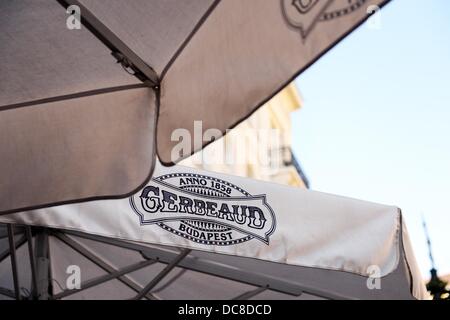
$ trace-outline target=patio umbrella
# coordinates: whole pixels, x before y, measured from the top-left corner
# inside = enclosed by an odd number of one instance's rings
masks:
[[[416,263],[405,224],[398,208],[265,182],[176,166],[169,168],[157,165],[154,178],[141,190],[128,199],[93,201],[0,216],[0,223],[6,224],[0,250],[0,294],[7,298],[24,298],[28,297],[74,299],[126,298],[145,299],[246,299],[250,298],[263,299],[289,298],[302,299],[421,299],[426,297],[426,291]],[[69,274],[74,267],[80,271],[80,287],[70,287]]]
[[[79,201],[125,197],[139,190],[151,178],[157,153],[164,164],[172,164],[200,149],[209,141],[192,142],[192,148],[179,154],[171,154],[175,144],[172,135],[175,129],[184,129],[194,136],[194,120],[202,121],[203,130],[214,128],[223,133],[247,117],[366,19],[369,13],[388,2],[380,0],[267,0],[229,0],[225,1],[205,0],[136,0],[127,2],[115,0],[5,0],[0,2],[0,154],[0,213],[8,213]],[[76,17],[80,14],[82,25],[78,29]]]

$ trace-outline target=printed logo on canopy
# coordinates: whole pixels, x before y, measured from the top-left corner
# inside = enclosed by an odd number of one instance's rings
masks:
[[[255,239],[269,245],[269,237],[274,232],[276,223],[274,214],[272,209],[266,201],[266,195],[251,195],[240,187],[226,181],[211,176],[188,173],[172,173],[152,179],[151,183],[140,192],[130,198],[130,204],[139,217],[141,225],[155,224],[167,231],[195,242],[207,245],[232,245]]]

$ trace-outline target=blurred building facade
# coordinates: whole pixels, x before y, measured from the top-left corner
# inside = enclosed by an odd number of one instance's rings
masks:
[[[189,166],[222,173],[247,177],[299,187],[308,188],[309,184],[308,180],[292,151],[292,132],[291,113],[300,109],[302,105],[301,97],[294,84],[290,84],[254,113],[247,119],[231,130],[222,138],[210,144],[200,152],[182,161],[181,165]]]

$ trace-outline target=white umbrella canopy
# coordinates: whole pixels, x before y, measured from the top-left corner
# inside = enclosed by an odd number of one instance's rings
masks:
[[[127,199],[106,200],[67,205],[0,216],[0,223],[32,227],[36,240],[30,252],[36,252],[35,263],[31,262],[26,240],[32,238],[29,232],[11,239],[14,231],[9,227],[9,242],[4,234],[3,248],[0,252],[0,294],[13,298],[16,292],[31,293],[42,298],[91,298],[208,299],[249,298],[394,299],[421,299],[427,296],[411,247],[407,231],[398,208],[351,199],[265,182],[176,166],[168,168],[157,164],[154,178],[140,191]],[[81,285],[78,291],[67,287],[67,267],[76,265],[81,273]],[[11,252],[9,243],[14,243],[18,246],[14,261],[6,260]],[[33,291],[31,271],[26,266],[38,264],[34,273],[37,291]],[[11,274],[10,265],[16,266]]]
[[[200,149],[209,141],[193,144],[191,150],[174,156],[171,151],[176,142],[171,139],[175,129],[183,128],[193,135],[194,120],[201,120],[204,130],[214,128],[223,133],[247,117],[366,19],[368,6],[382,6],[388,1],[344,0],[303,1],[297,0],[229,0],[225,1],[203,0],[136,0],[127,2],[115,0],[5,0],[0,2],[0,75],[0,151],[2,158],[0,165],[0,213],[10,213],[60,204],[89,200],[126,197],[140,189],[151,178],[157,153],[164,164],[172,164]],[[66,7],[80,9],[82,28],[74,29],[68,27]]]

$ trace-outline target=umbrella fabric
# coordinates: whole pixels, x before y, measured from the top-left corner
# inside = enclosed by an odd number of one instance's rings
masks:
[[[77,201],[128,196],[150,179],[157,153],[164,164],[172,164],[200,149],[209,141],[192,142],[192,148],[179,154],[171,153],[178,141],[172,141],[174,129],[186,129],[193,137],[195,120],[202,120],[203,130],[214,128],[222,133],[244,119],[368,17],[369,0],[290,1],[229,0],[225,1],[199,0],[184,1],[136,0],[129,2],[114,0],[54,0],[5,0],[0,3],[0,75],[0,151],[2,158],[0,165],[0,212],[5,213]],[[67,28],[69,17],[64,8],[71,5],[79,6],[83,25],[80,30]],[[386,1],[370,1],[370,5],[384,5]]]
[[[98,201],[54,207],[35,211],[0,216],[0,222],[63,229],[72,236],[86,237],[94,241],[100,238],[124,241],[146,247],[164,247],[179,253],[179,248],[191,250],[179,263],[187,268],[198,259],[206,259],[214,265],[222,264],[271,277],[287,283],[305,286],[320,296],[346,298],[423,298],[425,291],[415,260],[405,226],[398,208],[259,181],[214,173],[178,166],[168,168],[158,165],[153,180],[136,194],[127,199]],[[381,279],[381,289],[371,289],[366,285],[372,275]],[[77,259],[68,255],[65,259],[77,265]],[[154,252],[147,256],[154,258],[159,255]],[[62,268],[55,261],[55,269]],[[178,254],[171,254],[172,261]],[[104,252],[99,249],[92,249],[96,252]],[[197,270],[205,270],[198,266]]]

